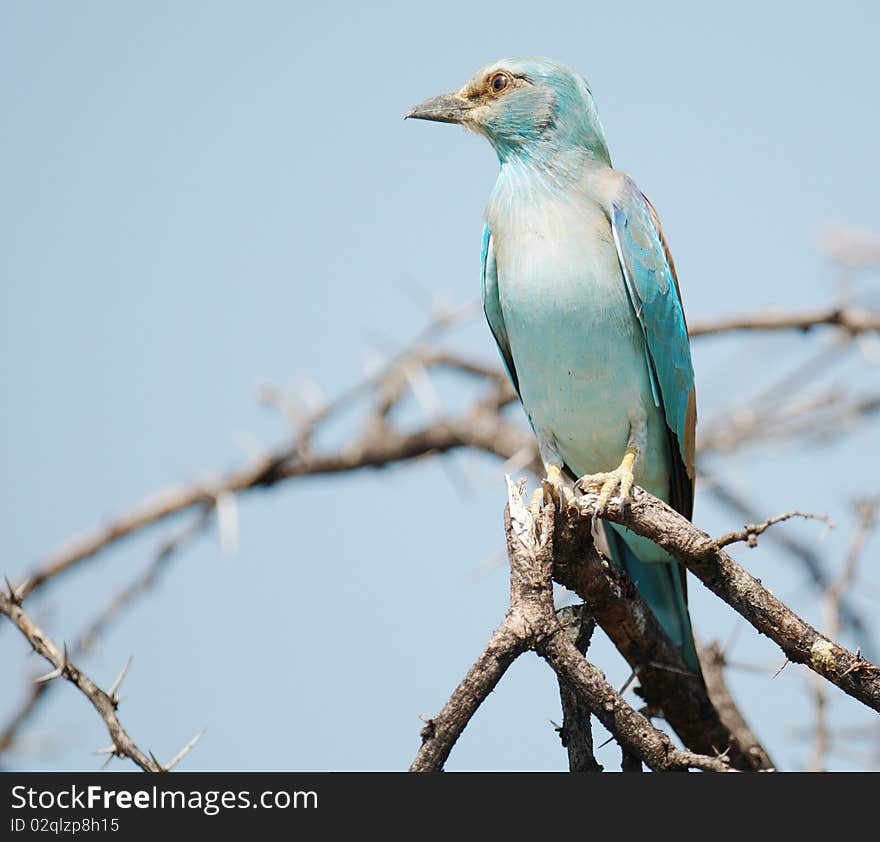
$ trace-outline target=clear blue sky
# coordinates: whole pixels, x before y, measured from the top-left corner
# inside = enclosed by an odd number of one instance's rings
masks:
[[[873,3],[612,3],[356,4],[109,2],[7,2],[0,8],[0,232],[0,355],[4,395],[0,431],[4,549],[0,572],[16,576],[65,537],[169,483],[229,468],[285,434],[281,420],[254,401],[255,387],[267,381],[292,390],[306,377],[330,396],[361,376],[364,353],[401,346],[425,324],[425,296],[455,304],[476,298],[482,209],[497,169],[488,144],[457,129],[402,121],[412,103],[462,84],[479,65],[508,54],[547,54],[575,66],[590,79],[616,165],[632,173],[657,206],[671,241],[691,320],[768,306],[828,304],[835,280],[814,245],[817,226],[830,221],[878,231],[877,5]],[[436,713],[502,616],[507,594],[504,567],[486,567],[502,543],[503,479],[489,459],[455,457],[455,468],[471,480],[461,493],[439,463],[295,484],[240,500],[240,549],[224,556],[214,531],[179,557],[155,591],[115,626],[84,666],[106,686],[133,653],[121,718],[136,741],[166,759],[203,726],[207,734],[182,769],[401,769],[418,749],[419,715]],[[863,430],[824,450],[751,451],[727,469],[768,515],[793,507],[828,510],[841,526],[818,546],[837,562],[851,526],[846,495],[876,491],[876,433]],[[559,718],[555,677],[534,658],[522,658],[482,709],[451,758],[449,769],[562,769],[566,760],[549,723]],[[806,763],[806,750],[792,736],[808,715],[805,672],[793,667],[771,680],[782,654],[746,627],[735,653],[766,670],[732,675],[736,690],[778,761],[789,769]],[[72,687],[60,687],[33,721],[9,766],[33,769],[93,769],[100,761],[89,753],[109,741],[98,718]],[[114,590],[145,566],[164,529],[102,556],[27,606],[57,640],[70,638]],[[784,337],[694,347],[702,415],[705,420],[820,340]],[[811,594],[797,570],[768,544],[739,556],[777,593],[807,611]],[[34,665],[12,627],[0,627],[0,716],[13,708]],[[693,583],[694,622],[704,638],[726,637],[735,625],[731,612]],[[494,361],[489,331],[477,324],[459,337],[461,348]],[[710,533],[741,525],[698,497],[697,522]],[[627,673],[606,644],[597,641],[592,656],[616,683]],[[834,693],[834,716],[847,724],[867,721],[859,706]],[[880,578],[867,564],[861,605],[869,605]],[[818,526],[785,526],[812,541]],[[599,759],[615,767],[611,745]],[[455,535],[436,527],[454,520]]]

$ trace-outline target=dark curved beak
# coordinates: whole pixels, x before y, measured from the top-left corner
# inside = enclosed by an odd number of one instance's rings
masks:
[[[460,96],[454,92],[449,92],[426,100],[408,111],[405,115],[405,119],[409,118],[451,123],[461,123],[467,116],[469,112],[474,106],[473,102]]]

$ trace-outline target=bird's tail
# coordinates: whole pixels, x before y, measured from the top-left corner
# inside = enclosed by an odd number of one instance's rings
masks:
[[[678,563],[670,557],[668,561],[642,561],[618,530],[606,526],[605,532],[612,559],[626,571],[674,644],[680,647],[685,664],[702,680],[702,673],[697,654],[688,610],[683,572]]]

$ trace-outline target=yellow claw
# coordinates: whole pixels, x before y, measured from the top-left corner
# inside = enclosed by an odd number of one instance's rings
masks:
[[[559,466],[552,464],[547,467],[547,475],[542,483],[543,497],[546,502],[551,502],[562,508],[567,506],[574,500],[574,494],[570,482],[565,476]]]
[[[547,467],[547,480],[555,485],[559,485],[563,483],[563,474],[561,469],[558,465],[552,464]]]
[[[622,502],[626,500],[630,494],[634,481],[633,466],[638,455],[636,448],[628,447],[618,468],[610,472],[588,475],[581,478],[578,483],[581,487],[589,489],[601,489],[597,503],[597,513],[602,513],[615,490],[619,488],[619,495]]]

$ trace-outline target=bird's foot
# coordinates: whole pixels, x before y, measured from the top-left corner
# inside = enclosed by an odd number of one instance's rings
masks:
[[[574,501],[574,495],[573,484],[563,473],[560,467],[551,463],[547,468],[546,478],[542,481],[541,494],[541,501],[545,503],[552,503],[560,510],[564,509]],[[534,498],[538,497],[537,490]]]
[[[636,455],[635,451],[628,449],[619,467],[612,471],[582,476],[575,484],[575,489],[592,491],[599,490],[599,496],[596,507],[597,516],[603,514],[610,499],[619,489],[619,497],[623,505],[630,495],[634,480],[633,467]]]

